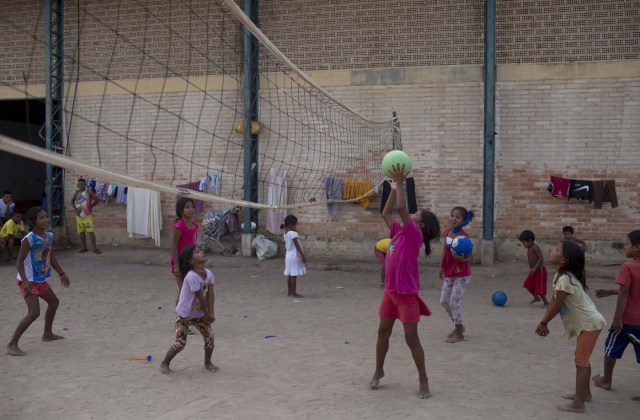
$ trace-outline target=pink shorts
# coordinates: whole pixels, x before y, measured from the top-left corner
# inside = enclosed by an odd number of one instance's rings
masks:
[[[398,319],[403,323],[415,323],[419,322],[420,316],[430,316],[431,312],[426,304],[418,294],[399,294],[385,290],[379,309],[379,315],[384,318]]]
[[[45,282],[37,283],[31,282],[30,286],[31,294],[36,295],[40,295],[51,289],[50,285],[46,280]],[[27,296],[22,286],[22,281],[17,281],[18,286],[23,297],[24,299]]]

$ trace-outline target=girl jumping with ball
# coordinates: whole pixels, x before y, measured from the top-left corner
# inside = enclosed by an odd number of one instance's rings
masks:
[[[390,242],[385,259],[385,277],[384,292],[379,310],[380,319],[376,349],[376,368],[369,385],[374,389],[378,387],[380,379],[386,376],[383,367],[389,345],[389,341],[396,318],[403,323],[405,339],[417,368],[419,377],[419,397],[425,399],[431,396],[425,367],[424,352],[418,336],[417,326],[421,316],[428,316],[432,313],[419,295],[420,286],[418,260],[421,247],[425,244],[425,253],[428,257],[431,251],[430,241],[440,236],[440,227],[437,217],[426,209],[410,215],[406,208],[403,184],[406,177],[403,167],[397,164],[394,168],[390,195],[383,210],[382,216],[390,230]],[[400,216],[400,222],[393,219],[392,215],[394,204]]]
[[[449,221],[450,227],[445,231],[444,236],[445,241],[443,254],[440,266],[439,276],[443,281],[440,302],[454,323],[454,330],[450,333],[445,341],[449,343],[454,343],[464,340],[465,328],[463,324],[461,308],[461,300],[471,280],[471,266],[470,262],[473,258],[472,252],[465,256],[456,254],[452,249],[453,240],[459,236],[468,236],[463,228],[475,219],[475,213],[463,207],[457,206],[451,210]]]

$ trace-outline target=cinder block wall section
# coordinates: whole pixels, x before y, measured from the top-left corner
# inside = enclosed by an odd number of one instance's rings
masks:
[[[545,249],[560,237],[560,227],[570,223],[589,246],[588,251],[593,261],[617,261],[622,259],[617,247],[627,232],[640,227],[638,193],[640,189],[640,103],[640,0],[524,0],[498,2],[498,67],[496,169],[496,254],[499,259],[520,258],[525,254],[515,238],[521,229],[533,229]],[[395,110],[400,118],[404,148],[413,156],[419,206],[433,209],[444,223],[452,206],[459,205],[482,210],[483,131],[482,74],[484,17],[483,2],[473,0],[396,1],[391,9],[386,1],[342,0],[276,0],[260,2],[260,23],[264,32],[292,61],[342,101],[370,119],[387,120]],[[111,42],[102,24],[114,26],[133,40],[145,37],[139,2],[123,0],[121,8],[104,8],[104,2],[85,0],[86,14],[103,22],[81,28],[80,50],[93,68],[109,68],[109,77],[120,80],[140,78],[160,87],[167,74],[162,62],[149,66],[141,75],[131,58],[133,49]],[[367,209],[342,203],[334,220],[322,206],[296,211],[309,254],[371,259],[371,246],[387,232],[377,210],[378,198]],[[23,84],[25,69],[31,76],[29,83],[43,92],[42,54],[32,54],[34,40],[13,25],[0,25],[0,82],[0,99],[16,99],[16,92],[6,86]],[[191,60],[179,40],[162,25],[147,28],[147,47],[171,62],[171,68],[201,77],[224,65],[227,72],[239,72],[239,61],[221,60],[217,46],[211,50],[211,69],[205,61]],[[592,204],[553,198],[545,190],[552,173],[575,179],[616,179],[620,207],[595,210]],[[149,246],[150,241],[128,240],[124,207],[108,203],[95,211],[98,242]],[[41,16],[39,1],[7,0],[0,13],[27,29]],[[71,135],[72,155],[93,162],[98,158],[90,128],[75,120],[77,131]],[[166,20],[183,33],[199,34],[203,27],[188,23],[186,8],[174,8]],[[159,158],[154,165],[164,182],[180,182],[185,169]],[[176,198],[163,195],[163,245],[168,247]],[[67,49],[76,50],[75,8],[67,7]],[[219,24],[218,15],[208,14],[208,0],[189,2],[210,25]],[[138,161],[141,178],[151,177],[148,156],[140,153],[129,157]],[[152,14],[169,14],[165,1],[144,2]],[[103,99],[98,96],[83,96],[83,112],[91,112]],[[123,164],[117,148],[100,151],[115,166]],[[478,218],[468,229],[475,239],[481,236],[483,216],[478,210]],[[117,108],[126,109],[126,100],[112,93],[107,100]],[[79,80],[88,82],[96,80],[94,71],[83,69]],[[76,174],[67,174],[67,193],[74,189]],[[137,117],[144,127],[154,115],[142,113]],[[197,48],[207,48],[206,40],[196,36]],[[192,136],[188,130],[181,130],[180,136]],[[70,62],[66,72],[75,71]]]

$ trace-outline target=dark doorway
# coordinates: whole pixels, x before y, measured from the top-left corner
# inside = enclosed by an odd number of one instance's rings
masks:
[[[35,205],[42,205],[44,196],[46,177],[45,164],[5,152],[0,150],[0,190],[7,190],[12,192],[16,203],[16,207],[25,210]],[[40,147],[45,148],[45,139],[39,136],[46,120],[46,108],[44,99],[40,100],[6,100],[0,101],[0,134]]]

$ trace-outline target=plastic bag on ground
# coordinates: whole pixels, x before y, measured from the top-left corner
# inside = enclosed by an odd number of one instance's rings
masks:
[[[274,258],[277,255],[278,249],[277,243],[266,238],[262,234],[258,234],[252,241],[252,247],[256,249],[256,253],[258,260],[262,260]]]

